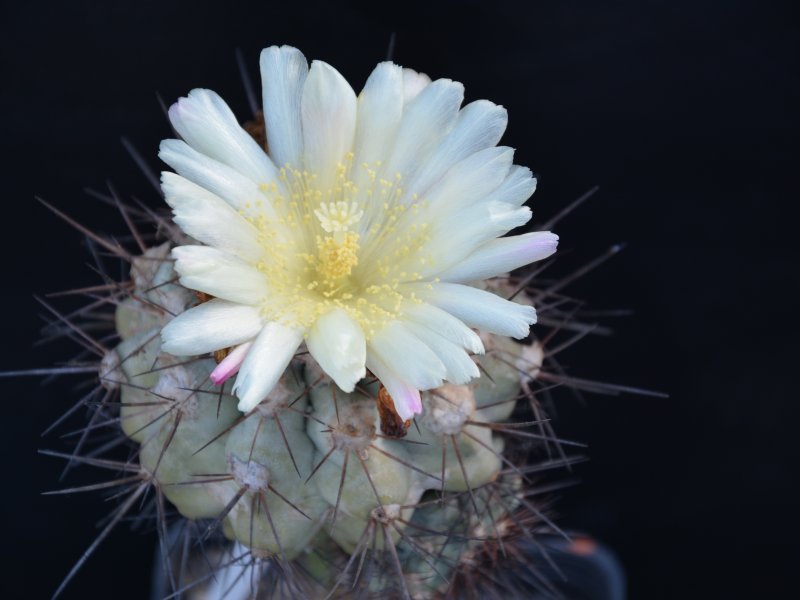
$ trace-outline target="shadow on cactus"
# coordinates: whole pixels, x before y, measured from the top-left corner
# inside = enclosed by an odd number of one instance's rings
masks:
[[[555,355],[599,327],[582,319],[582,304],[562,294],[563,288],[616,252],[618,247],[563,278],[543,278],[551,262],[525,267],[554,253],[558,237],[546,231],[592,191],[535,232],[505,236],[531,218],[526,202],[536,186],[530,170],[512,164],[513,150],[496,146],[506,127],[506,110],[483,99],[462,107],[463,85],[449,80],[436,80],[388,62],[378,64],[358,97],[335,69],[317,60],[310,67],[297,49],[272,47],[262,52],[263,112],[251,93],[252,119],[242,127],[217,94],[197,89],[171,107],[168,117],[181,139],[162,142],[160,157],[178,173],[163,172],[160,185],[139,154],[129,150],[173,210],[173,215],[121,200],[114,191],[92,194],[119,211],[131,234],[119,242],[92,233],[56,209],[50,208],[130,266],[130,279],[119,282],[105,275],[96,287],[68,292],[90,298],[88,304],[67,315],[56,312],[47,334],[70,336],[85,348],[74,368],[85,369],[86,356],[97,356],[98,385],[74,407],[88,406],[92,415],[72,453],[47,453],[116,473],[113,479],[89,487],[117,494],[121,501],[95,543],[57,591],[57,596],[91,552],[123,518],[154,518],[160,540],[161,572],[155,575],[154,598],[363,598],[562,597],[558,565],[545,550],[553,536],[567,536],[548,517],[550,494],[569,482],[546,476],[582,460],[579,444],[559,439],[547,415],[553,387],[608,393],[637,390],[571,378],[560,367]]]

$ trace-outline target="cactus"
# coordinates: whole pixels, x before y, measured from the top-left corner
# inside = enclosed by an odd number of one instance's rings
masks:
[[[250,201],[233,211],[214,194],[248,183],[216,162],[222,175],[193,183],[167,172],[161,180],[175,220],[113,197],[141,250],[138,255],[95,235],[95,240],[130,264],[130,280],[101,286],[109,295],[100,303],[114,306],[112,337],[118,342],[98,363],[99,382],[105,390],[87,432],[104,416],[133,450],[133,460],[96,459],[103,446],[82,459],[77,448],[70,460],[121,470],[125,476],[107,485],[134,485],[100,539],[154,489],[150,505],[141,514],[155,514],[164,567],[160,595],[196,598],[445,598],[487,594],[530,596],[532,588],[555,590],[514,546],[523,540],[536,544],[537,533],[560,533],[539,497],[551,488],[533,486],[542,473],[581,460],[556,436],[535,392],[540,380],[606,392],[610,387],[567,378],[539,338],[524,340],[535,317],[533,299],[543,303],[539,319],[560,328],[570,320],[579,337],[591,329],[573,318],[579,310],[557,292],[574,277],[536,288],[529,275],[495,275],[552,254],[557,238],[546,232],[493,240],[504,226],[485,235],[480,222],[469,232],[485,236],[483,245],[442,271],[446,279],[404,271],[411,293],[395,280],[360,288],[369,228],[356,230],[367,208],[345,166],[337,164],[332,190],[315,190],[317,175],[286,168],[292,188],[319,208],[305,212],[305,223],[318,219],[314,254],[301,255],[296,284],[260,261],[248,266],[240,255],[278,261],[292,242],[250,214]],[[262,150],[272,131],[286,126],[267,115],[239,130],[217,96],[199,89],[169,111],[178,132],[224,162],[233,153],[243,160],[242,173],[271,163]],[[528,170],[511,166],[509,153],[485,154],[501,166],[495,185],[507,195],[492,200],[489,222],[529,218],[529,209],[519,207],[536,184]],[[386,359],[391,335],[418,341],[433,385],[418,384],[419,376]],[[182,141],[162,143],[162,159],[196,179],[201,158]],[[389,223],[403,222],[405,205],[392,209],[404,191],[369,174],[352,176],[373,193],[384,187]],[[398,264],[417,251],[421,272],[431,265],[429,234],[412,233],[392,251]],[[433,83],[423,75],[383,62],[376,77],[400,77],[412,94]],[[288,342],[255,368],[249,362],[265,331]],[[243,315],[247,335],[231,332],[226,322],[196,319],[221,308]],[[277,278],[282,295],[254,310],[250,298],[268,289],[252,273],[267,273],[267,287]],[[203,136],[204,116],[235,131],[215,147]],[[311,67],[308,86],[341,86],[330,67]],[[188,352],[198,335],[187,323],[214,331],[219,343]],[[489,103],[461,108],[460,115],[483,111],[505,128],[504,111]],[[331,351],[320,332],[334,322],[343,344]],[[297,50],[266,49],[266,61],[297,60]],[[478,151],[448,168],[467,178]],[[490,572],[499,563],[520,573],[514,582]],[[278,211],[285,199],[273,196],[276,186],[260,186]],[[381,258],[375,270],[395,274],[398,266]],[[451,134],[462,143],[474,132],[474,128]],[[138,233],[141,222],[155,226],[152,236]],[[437,88],[457,92],[459,84],[445,81]],[[79,310],[88,331],[94,313]],[[485,310],[463,310],[471,302],[485,303]],[[209,213],[192,212],[199,201],[206,202]],[[420,166],[412,185],[430,175]],[[409,232],[426,231],[415,224],[408,216]],[[277,221],[291,229],[298,224],[290,218]],[[196,239],[221,249],[190,245]],[[429,209],[422,201],[409,214]],[[428,147],[432,159],[447,162]],[[462,346],[481,355],[468,357]]]
[[[474,540],[502,534],[499,525],[518,509],[525,473],[504,456],[504,439],[496,430],[505,428],[525,384],[534,379],[543,357],[540,344],[524,345],[490,334],[482,334],[488,353],[479,360],[484,375],[477,385],[446,385],[422,394],[423,413],[401,438],[383,434],[378,401],[380,386],[373,376],[365,378],[351,394],[339,390],[307,355],[297,356],[265,401],[242,415],[228,383],[217,389],[208,379],[217,362],[205,356],[182,362],[161,350],[160,331],[172,316],[166,307],[182,312],[198,302],[196,296],[176,283],[167,243],[151,249],[133,263],[130,296],[117,305],[114,324],[121,341],[101,362],[100,379],[108,390],[120,390],[120,429],[137,444],[141,479],[156,487],[187,520],[211,520],[201,535],[210,537],[217,529],[256,558],[272,559],[291,569],[292,562],[301,564],[323,588],[351,589],[357,580],[354,566],[366,552],[390,555],[397,568],[363,583],[379,595],[400,582],[404,595],[420,599],[444,593],[463,556],[482,543]]]

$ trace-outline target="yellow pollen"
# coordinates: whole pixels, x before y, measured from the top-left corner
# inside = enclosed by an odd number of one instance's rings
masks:
[[[317,242],[319,262],[316,270],[326,283],[330,285],[351,274],[352,270],[358,263],[359,235],[351,232],[344,235],[343,240],[339,244],[333,237],[317,238]]]
[[[428,244],[435,231],[425,220],[428,204],[425,199],[409,192],[401,174],[385,171],[379,161],[357,164],[349,153],[336,167],[335,178],[322,187],[316,174],[284,165],[276,181],[260,185],[258,195],[240,209],[240,213],[256,230],[264,254],[255,265],[267,282],[269,293],[259,307],[264,319],[307,330],[321,317],[334,308],[343,309],[360,326],[369,340],[389,322],[402,316],[405,304],[418,302],[413,293],[401,287],[407,282],[426,282],[419,272],[434,262]]]

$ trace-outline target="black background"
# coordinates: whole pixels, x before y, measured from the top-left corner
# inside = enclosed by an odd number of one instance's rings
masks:
[[[617,550],[628,571],[631,598],[792,598],[800,552],[792,513],[798,509],[796,424],[798,419],[794,327],[797,290],[797,242],[794,211],[798,198],[798,12],[795,3],[730,1],[508,2],[332,2],[316,7],[306,2],[72,2],[3,4],[0,31],[2,74],[0,126],[2,146],[2,370],[46,366],[68,355],[64,346],[34,347],[41,312],[31,295],[97,282],[81,237],[32,199],[37,193],[90,226],[113,234],[124,231],[118,216],[81,192],[85,186],[103,188],[109,178],[120,191],[156,205],[158,198],[129,160],[118,140],[126,134],[157,169],[157,142],[170,133],[154,95],[158,92],[169,102],[197,86],[218,90],[242,117],[248,110],[233,52],[240,47],[255,78],[260,48],[285,42],[334,65],[359,89],[374,64],[384,58],[391,32],[397,32],[395,61],[431,74],[465,82],[468,100],[486,97],[509,108],[510,126],[503,143],[518,148],[516,162],[531,166],[541,179],[533,201],[534,217],[544,219],[597,183],[601,192],[558,227],[566,270],[618,241],[629,244],[623,253],[572,290],[599,308],[631,308],[636,314],[614,323],[615,337],[586,340],[562,356],[573,374],[668,391],[671,399],[588,396],[584,407],[565,397],[558,424],[561,435],[589,443],[592,461],[577,470],[584,483],[563,493],[559,508],[562,525],[590,532]],[[0,381],[2,400],[4,563],[3,596],[47,597],[94,536],[94,523],[112,507],[97,496],[41,497],[44,490],[91,480],[90,472],[58,483],[59,461],[35,455],[37,448],[66,448],[57,434],[41,440],[40,431],[76,398],[71,381],[43,387],[33,378]],[[65,594],[64,598],[146,598],[154,537],[120,529],[92,557]]]

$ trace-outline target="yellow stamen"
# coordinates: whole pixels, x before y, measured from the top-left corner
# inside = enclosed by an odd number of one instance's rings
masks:
[[[401,317],[405,302],[420,302],[413,295],[402,290],[401,284],[424,279],[415,269],[431,263],[432,257],[424,250],[432,232],[417,214],[428,207],[426,201],[412,194],[410,203],[403,199],[402,175],[397,174],[380,176],[382,163],[376,162],[355,166],[365,171],[351,175],[353,157],[349,153],[337,167],[335,180],[329,188],[320,188],[316,174],[286,165],[281,169],[278,181],[262,184],[257,198],[246,204],[240,212],[256,229],[265,254],[255,265],[267,281],[269,295],[259,307],[265,320],[277,321],[289,326],[308,329],[322,316],[334,308],[342,309],[359,324],[368,340],[389,321]],[[370,223],[362,223],[368,214]]]
[[[351,232],[344,235],[343,241],[339,244],[333,237],[317,238],[317,245],[319,253],[319,262],[316,270],[326,283],[331,284],[351,274],[352,270],[358,263],[359,235]]]

